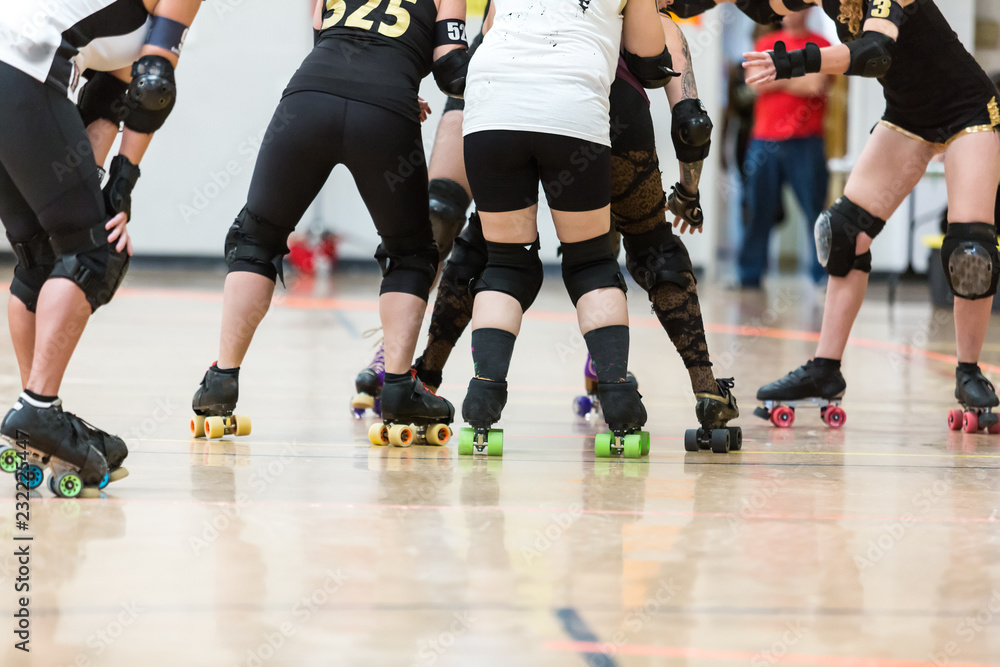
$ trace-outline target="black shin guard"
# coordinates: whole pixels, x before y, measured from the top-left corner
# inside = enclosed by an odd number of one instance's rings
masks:
[[[615,383],[622,382],[627,378],[630,335],[628,326],[622,325],[613,325],[588,331],[584,336],[599,382],[606,383]]]

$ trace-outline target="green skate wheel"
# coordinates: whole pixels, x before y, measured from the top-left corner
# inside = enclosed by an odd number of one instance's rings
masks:
[[[0,451],[0,470],[9,473],[14,473],[20,466],[21,462],[21,458],[17,451],[13,448],[8,446],[1,450]]]
[[[602,458],[607,458],[611,456],[611,444],[613,435],[610,431],[603,433],[597,434],[595,438],[595,456]]]
[[[640,431],[639,434],[641,438],[642,446],[642,454],[645,455],[649,454],[651,437],[648,431]]]
[[[638,459],[643,455],[642,442],[642,436],[638,433],[625,435],[624,442],[624,454],[625,458],[634,459]]]
[[[68,472],[60,474],[56,477],[51,485],[58,496],[65,498],[74,498],[78,496],[83,489],[83,482],[76,473]]]
[[[488,434],[487,447],[487,452],[489,456],[502,456],[503,450],[503,429],[498,429],[496,430],[490,430]]]
[[[700,449],[698,434],[699,429],[690,429],[685,431],[684,440],[684,447],[687,452],[698,452]]]
[[[466,427],[459,430],[459,444],[458,451],[459,455],[474,455],[475,430],[472,428]]]

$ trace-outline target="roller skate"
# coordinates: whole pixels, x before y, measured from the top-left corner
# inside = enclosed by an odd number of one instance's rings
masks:
[[[591,356],[588,354],[584,370],[584,381],[586,394],[575,397],[573,403],[573,409],[575,414],[581,418],[590,419],[600,413],[600,404],[597,392],[598,380]]]
[[[503,456],[503,429],[493,429],[492,426],[499,421],[507,400],[507,381],[495,382],[474,377],[471,381],[462,409],[463,417],[470,426],[461,429],[459,437],[459,455],[474,455]]]
[[[642,429],[647,419],[647,414],[638,391],[638,384],[634,377],[629,376],[624,383],[598,383],[598,395],[603,408],[604,416],[610,430],[595,437],[595,456],[602,458],[624,455],[625,458],[640,458],[648,453],[650,445],[650,434]]]
[[[432,392],[417,378],[416,371],[411,369],[409,381],[385,383],[381,392],[383,424],[372,424],[369,430],[369,441],[374,445],[390,445],[406,447],[418,442],[434,445],[446,445],[452,434],[450,426],[454,419],[454,407],[450,402]]]
[[[758,390],[757,397],[764,405],[755,409],[755,416],[768,420],[775,426],[781,428],[789,428],[794,424],[796,407],[803,405],[816,405],[820,410],[821,418],[828,427],[837,429],[842,427],[846,420],[846,413],[840,406],[846,387],[846,383],[839,369],[821,369],[813,359],[781,379],[762,387]]]
[[[37,488],[43,478],[43,468],[48,467],[52,471],[48,485],[55,495],[66,498],[75,498],[88,489],[94,490],[108,483],[108,464],[103,454],[93,444],[95,437],[79,418],[71,417],[62,410],[61,401],[56,401],[48,407],[39,407],[23,394],[0,424],[0,432],[5,443],[0,449],[0,468],[17,475],[18,481],[30,489]],[[22,454],[27,454],[27,461],[22,460]]]
[[[227,435],[245,436],[251,434],[251,419],[244,415],[234,415],[239,392],[238,385],[238,368],[225,371],[218,369],[216,361],[206,372],[201,383],[192,400],[192,405],[195,415],[191,420],[190,426],[193,437],[205,437],[209,439],[217,439]]]
[[[962,406],[963,410],[953,409],[948,413],[948,425],[952,431],[962,430],[966,433],[976,433],[985,429],[991,434],[1000,434],[1000,417],[993,411],[1000,403],[993,384],[984,376],[978,366],[973,364],[960,364],[956,370],[956,384],[955,397]]]
[[[351,402],[352,413],[356,419],[363,419],[367,411],[371,410],[376,416],[381,414],[381,394],[384,382],[384,345],[379,343],[374,357],[370,364],[358,374],[355,380],[356,393]]]
[[[710,449],[715,453],[727,453],[731,450],[738,451],[742,448],[742,427],[727,427],[727,423],[739,417],[739,410],[733,390],[735,383],[733,378],[717,379],[718,393],[696,393],[696,416],[702,428],[686,430],[684,438],[685,451],[696,452],[702,449]]]

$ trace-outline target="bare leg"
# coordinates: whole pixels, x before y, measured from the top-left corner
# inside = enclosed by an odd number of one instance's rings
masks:
[[[275,287],[275,282],[268,277],[245,271],[234,271],[227,275],[224,290],[223,309],[218,366],[224,369],[240,367],[247,352],[257,328],[268,311]]]
[[[384,337],[385,369],[386,373],[402,374],[408,372],[413,362],[416,345],[427,304],[425,300],[407,293],[390,292],[379,296],[379,308]]]
[[[930,160],[938,150],[935,146],[908,137],[880,124],[874,130],[848,180],[844,194],[854,203],[875,216],[887,220],[921,179]],[[830,277],[821,331],[816,356],[833,359],[842,359],[850,333],[864,298],[868,282],[868,274],[860,271],[852,271],[847,277]],[[862,232],[857,239],[856,254],[862,254],[870,248],[872,239]]]
[[[30,374],[35,345],[35,331],[36,317],[34,313],[30,312],[22,301],[12,295],[9,300],[8,307],[8,314],[9,328],[21,378],[21,386],[26,387]]]
[[[58,395],[62,380],[67,366],[92,312],[83,292],[73,281],[61,278],[52,278],[44,284],[39,294],[36,312],[36,338],[31,370],[25,387],[38,394],[53,396]]]
[[[972,223],[976,222],[994,224],[996,185],[1000,180],[1000,135],[994,132],[967,135],[958,139],[950,145],[945,157],[947,186],[949,206],[949,224]],[[977,363],[985,340],[991,313],[993,298],[969,300],[956,297],[954,308],[958,362]]]

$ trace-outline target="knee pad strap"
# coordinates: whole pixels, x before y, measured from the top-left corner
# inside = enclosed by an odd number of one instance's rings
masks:
[[[26,305],[28,312],[35,312],[37,304],[37,298],[41,288],[50,275],[56,260],[55,255],[45,233],[40,232],[27,241],[22,243],[14,242],[8,234],[8,239],[17,258],[13,279],[10,286],[10,292]]]
[[[626,267],[633,278],[648,294],[657,286],[664,283],[673,283],[685,289],[691,284],[693,268],[687,249],[668,225],[660,225],[647,232],[633,235],[625,234],[623,238],[626,251]]]
[[[421,241],[403,237],[383,237],[382,243],[378,247],[375,256],[382,270],[383,276],[380,294],[391,293],[405,293],[413,295],[426,301],[436,275],[439,260],[437,246],[432,239]]]
[[[244,207],[230,228],[225,242],[225,257],[230,271],[245,271],[259,274],[274,280],[280,278],[283,285],[283,258],[289,251],[287,240],[291,230],[278,227],[259,217]]]
[[[949,285],[954,295],[963,299],[977,300],[996,295],[1000,273],[1000,252],[997,248],[997,234],[995,225],[983,223],[951,223],[948,227],[941,251],[942,262]]]
[[[51,237],[51,245],[57,259],[49,277],[59,277],[71,280],[82,290],[93,311],[110,301],[120,286],[127,272],[129,262],[129,258],[126,252],[117,252],[113,246],[107,242],[107,233],[103,223],[89,229],[62,237]]]
[[[495,291],[504,293],[518,300],[523,312],[527,311],[534,301],[541,287],[545,271],[539,257],[540,242],[537,238],[529,247],[521,244],[497,243],[486,241],[489,259],[480,279],[474,285],[474,293],[485,291]]]
[[[843,196],[838,199],[831,208],[821,214],[815,226],[815,238],[819,263],[825,267],[829,275],[837,277],[845,277],[853,270],[859,270],[867,273],[871,271],[871,251],[856,256],[856,244],[859,234],[865,233],[874,240],[886,224],[885,220],[876,217]]]
[[[625,292],[627,288],[616,258],[612,251],[610,233],[586,241],[574,243],[563,243],[560,247],[563,280],[574,306],[584,294],[598,289],[610,287],[618,288]]]

